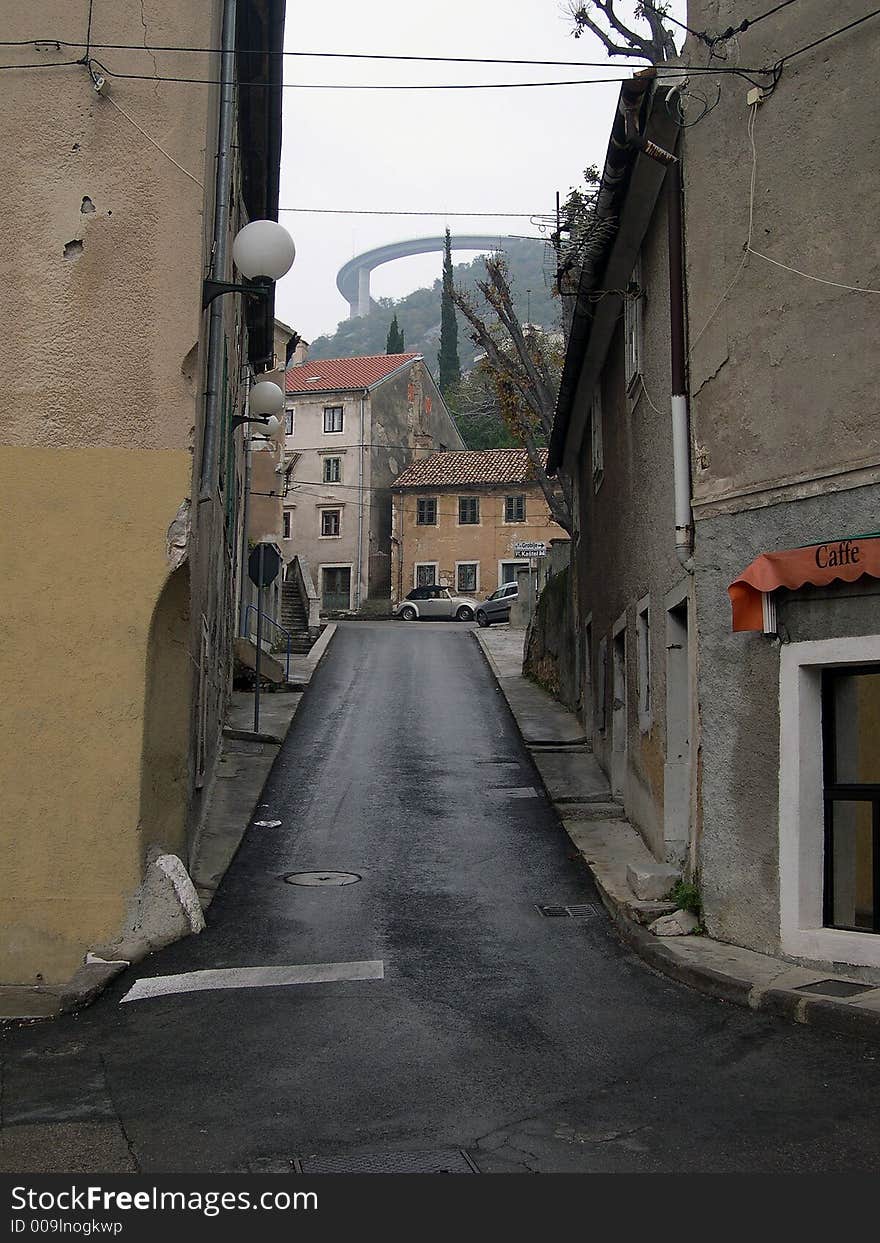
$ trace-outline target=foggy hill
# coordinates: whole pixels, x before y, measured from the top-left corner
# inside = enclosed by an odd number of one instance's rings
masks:
[[[437,253],[437,278],[431,288],[419,288],[401,299],[380,298],[369,315],[340,322],[335,333],[318,337],[310,344],[309,357],[315,359],[384,353],[388,329],[395,312],[405,337],[405,350],[423,353],[430,369],[436,374],[440,330],[442,253]],[[559,325],[560,301],[551,295],[553,268],[546,243],[539,240],[522,239],[508,242],[505,249],[509,265],[515,306],[521,321],[529,320],[549,330]],[[472,261],[455,265],[455,283],[466,289],[476,290],[476,282],[485,275],[482,256]],[[462,318],[458,314],[459,334],[459,353],[463,371],[469,368],[476,350],[465,332]]]

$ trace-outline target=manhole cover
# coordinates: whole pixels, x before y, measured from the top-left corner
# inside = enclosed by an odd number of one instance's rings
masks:
[[[799,986],[794,990],[812,994],[842,997],[854,996],[863,992],[870,991],[876,987],[875,985],[863,984],[837,979],[827,979],[803,986]]]
[[[284,875],[283,880],[289,884],[301,886],[342,886],[354,883],[362,879],[361,875],[350,872],[330,871],[310,871],[306,872],[293,872]]]
[[[463,1150],[452,1149],[433,1152],[405,1152],[345,1155],[333,1157],[309,1157],[295,1161],[297,1173],[306,1174],[342,1173],[365,1174],[400,1173],[407,1174],[471,1174],[480,1172]]]

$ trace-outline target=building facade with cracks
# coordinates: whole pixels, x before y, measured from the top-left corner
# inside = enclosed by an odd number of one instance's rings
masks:
[[[576,695],[611,784],[655,854],[681,864],[699,887],[706,930],[719,939],[810,964],[844,964],[857,974],[880,979],[880,629],[878,623],[880,460],[873,353],[880,316],[880,263],[874,225],[880,200],[876,133],[865,133],[862,86],[880,47],[880,22],[842,29],[866,15],[856,0],[834,8],[805,0],[712,47],[690,34],[680,60],[706,73],[646,75],[624,84],[597,209],[605,226],[581,276],[550,462],[572,473],[578,488],[576,635],[580,656]],[[723,31],[741,15],[727,0],[689,5],[688,24],[696,32]]]
[[[11,308],[2,365],[7,404],[0,453],[7,521],[3,759],[5,808],[0,879],[0,984],[63,985],[91,951],[106,957],[134,956],[191,927],[201,914],[179,901],[217,757],[229,689],[241,566],[242,434],[230,425],[245,401],[246,379],[271,365],[273,301],[227,296],[202,309],[203,278],[233,279],[228,241],[248,219],[277,216],[280,147],[280,57],[284,6],[277,0],[219,0],[196,7],[160,0],[137,7],[59,1],[41,6],[38,31],[28,8],[6,12],[5,38],[43,41],[9,49],[0,83],[9,139],[4,155],[4,180],[16,188],[3,235],[5,286]],[[228,48],[197,58],[152,46]],[[225,71],[231,106],[220,106]]]

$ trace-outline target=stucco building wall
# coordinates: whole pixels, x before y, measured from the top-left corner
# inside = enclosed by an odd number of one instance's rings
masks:
[[[60,982],[69,977],[92,946],[112,946],[142,880],[149,853],[169,850],[185,859],[216,756],[229,682],[229,647],[241,487],[240,449],[229,435],[229,420],[240,404],[240,350],[246,342],[240,299],[227,298],[223,308],[227,361],[218,440],[221,479],[193,512],[193,469],[200,463],[206,339],[200,296],[212,227],[217,115],[217,88],[155,79],[192,76],[191,59],[180,53],[136,50],[144,44],[218,47],[221,5],[181,6],[169,0],[147,0],[140,6],[93,6],[91,43],[122,47],[94,52],[113,70],[141,78],[112,77],[99,96],[84,65],[6,71],[0,85],[7,140],[0,161],[9,194],[1,250],[10,315],[0,365],[6,408],[0,450],[7,580],[2,762],[7,810],[0,845],[0,983]],[[89,0],[53,0],[40,8],[41,33],[82,44],[88,27]],[[5,38],[33,39],[33,12],[6,7]],[[59,62],[71,53],[30,46],[10,51],[9,60]],[[244,209],[238,157],[233,158],[233,233]],[[164,155],[115,107],[114,102],[165,149]]]
[[[745,253],[752,159],[745,91],[726,85],[712,117],[684,134],[686,253],[690,329],[696,581],[700,639],[701,794],[700,877],[707,925],[712,935],[772,953],[780,950],[781,845],[780,654],[788,643],[876,634],[877,582],[775,593],[782,642],[756,633],[732,633],[727,587],[757,555],[877,530],[880,464],[874,355],[880,320],[879,298],[806,279]],[[863,83],[877,59],[878,33],[868,23],[787,64],[776,91],[758,108],[754,131],[757,160],[752,247],[777,260],[829,281],[880,288],[880,259],[875,224],[880,206],[876,169],[880,146],[877,127],[864,127]],[[762,65],[865,14],[864,5],[848,0],[831,10],[819,0],[804,0],[748,31],[750,63]],[[721,29],[735,17],[735,4],[703,2],[691,7],[689,25]],[[800,761],[822,770],[821,746]]]
[[[551,521],[546,501],[539,487],[515,483],[480,489],[464,486],[454,489],[427,488],[396,493],[394,499],[395,515],[394,530],[399,543],[394,545],[393,596],[395,602],[405,596],[415,585],[416,565],[436,563],[437,582],[456,587],[456,565],[460,562],[477,562],[479,566],[476,598],[484,599],[500,585],[500,562],[515,562],[514,543],[524,541],[549,541],[566,537],[561,528]],[[506,495],[526,495],[526,522],[505,522],[505,499]],[[418,497],[437,497],[437,525],[416,525]],[[473,525],[458,523],[460,497],[478,497],[480,502],[480,522]]]
[[[317,590],[322,595],[322,568],[338,566],[351,568],[350,608],[372,601],[389,601],[391,592],[391,489],[394,479],[412,462],[418,444],[456,449],[465,447],[425,363],[419,359],[368,390],[289,395],[288,406],[294,407],[294,432],[285,438],[286,456],[300,455],[290,471],[284,507],[290,514],[290,537],[281,543],[286,561],[297,555],[304,556],[310,565]],[[341,511],[340,536],[321,536],[321,510],[337,508]],[[343,406],[343,430],[339,433],[324,433],[324,408],[331,406]],[[324,458],[341,457],[341,476],[338,483],[323,483]]]
[[[587,419],[579,461],[579,536],[575,564],[580,642],[585,645],[580,669],[590,677],[582,699],[595,754],[632,819],[657,857],[681,857],[687,844],[684,827],[667,842],[664,827],[666,744],[666,600],[677,588],[686,602],[689,581],[675,554],[671,432],[668,406],[670,383],[668,247],[665,198],[660,197],[641,248],[643,338],[640,379],[627,391],[624,367],[624,336],[622,315],[612,338],[601,377],[603,468],[599,485],[594,480],[589,409],[593,392],[578,390],[575,416]],[[638,604],[649,609],[649,663],[650,709],[648,720],[639,710]],[[625,746],[619,714],[615,731],[614,636],[624,634],[626,669]],[[601,661],[599,649],[603,641],[607,659]]]

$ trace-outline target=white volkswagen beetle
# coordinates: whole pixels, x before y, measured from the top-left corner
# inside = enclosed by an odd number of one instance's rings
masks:
[[[469,621],[473,620],[478,603],[473,599],[461,596],[444,587],[434,585],[417,587],[392,609],[394,615],[406,621],[413,621],[419,619],[442,619],[462,621]]]

